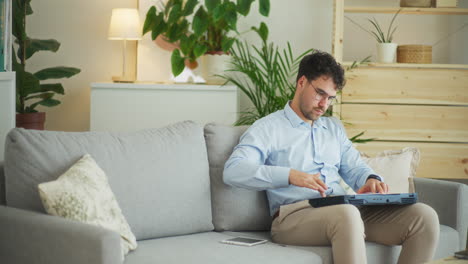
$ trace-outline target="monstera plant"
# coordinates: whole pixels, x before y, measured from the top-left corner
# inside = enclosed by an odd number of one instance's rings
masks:
[[[39,105],[48,107],[52,107],[61,103],[55,96],[58,94],[63,95],[65,90],[60,82],[52,82],[42,83],[42,81],[53,79],[69,78],[79,73],[80,69],[72,67],[65,67],[61,66],[46,68],[33,73],[26,71],[26,61],[33,56],[36,52],[45,51],[57,52],[61,44],[56,39],[38,39],[30,38],[26,33],[26,16],[33,13],[31,6],[31,0],[12,0],[13,21],[12,32],[15,38],[15,43],[13,50],[12,63],[13,69],[16,73],[16,100],[17,126],[29,128],[42,129],[45,119],[45,113],[39,113],[36,109]],[[40,122],[31,126],[23,122],[29,123],[28,119]]]
[[[176,76],[182,72],[185,66],[192,68],[197,66],[196,59],[205,54],[227,53],[231,48],[235,40],[235,35],[239,33],[237,29],[237,23],[240,15],[244,16],[248,16],[252,3],[256,0],[206,0],[202,2],[201,0],[170,0],[164,5],[152,6],[147,12],[143,30],[143,34],[150,32],[153,40],[161,35],[165,40],[171,43],[175,43],[177,48],[172,51],[171,61],[173,74]],[[259,0],[259,11],[264,17],[268,16],[270,8],[270,0]]]

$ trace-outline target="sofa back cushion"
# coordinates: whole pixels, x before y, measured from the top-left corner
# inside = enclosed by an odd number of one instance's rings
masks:
[[[13,129],[7,136],[5,161],[6,195],[6,205],[45,213],[38,194],[38,184],[56,179],[85,154],[90,154],[107,175],[112,190],[137,240],[209,231],[213,229],[211,211],[209,172],[206,148],[202,127],[190,121],[186,121],[163,128],[147,130],[131,133],[83,132],[60,132]]]
[[[266,193],[263,191],[259,192],[228,186],[223,181],[223,171],[225,163],[232,153],[233,149],[239,142],[240,136],[244,133],[247,128],[246,126],[240,127],[212,124],[205,125],[205,139],[207,144],[211,186],[211,193],[214,230],[221,231],[227,230],[232,231],[254,231],[269,230],[271,225],[271,220]]]

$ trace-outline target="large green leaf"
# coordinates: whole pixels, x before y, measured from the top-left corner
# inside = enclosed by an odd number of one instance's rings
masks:
[[[26,43],[26,54],[25,59],[29,59],[33,54],[39,51],[50,51],[55,52],[59,49],[60,45],[60,44],[57,40],[53,39],[44,40],[36,39],[28,39]]]
[[[31,73],[24,71],[20,72],[16,72],[17,76],[16,75],[17,81],[17,91],[21,97],[25,98],[26,97],[31,94],[35,93],[40,92],[40,83],[38,78],[37,78]]]
[[[53,94],[52,95],[52,96],[45,98],[39,101],[32,104],[28,107],[27,106],[27,111],[30,112],[35,112],[35,109],[38,105],[42,105],[48,107],[52,107],[57,105],[61,102],[52,98]]]
[[[268,28],[264,22],[261,22],[260,26],[259,28],[253,27],[252,26],[252,30],[256,31],[258,35],[259,35],[262,40],[262,41],[266,42],[268,38],[269,31]]]
[[[45,92],[45,93],[38,94],[29,96],[25,98],[25,102],[26,100],[37,99],[45,99],[52,98],[54,95],[54,93],[49,93]]]
[[[34,73],[35,77],[40,80],[55,79],[65,78],[69,78],[79,73],[81,70],[77,68],[71,67],[66,67],[61,66],[57,67],[47,68]]]
[[[180,51],[177,49],[175,49],[172,53],[171,58],[172,72],[174,76],[178,76],[183,71],[185,66],[183,57],[181,57]]]
[[[25,0],[24,3],[25,1],[26,9],[26,15],[30,15],[33,14],[33,11],[31,7],[31,0]]]
[[[12,23],[12,34],[19,40],[25,39],[25,19],[24,2],[22,1],[15,0],[13,1],[12,2],[12,12],[13,16]]]
[[[198,4],[198,0],[188,0],[185,4],[183,11],[183,16],[187,16],[191,15],[194,11],[195,6]]]
[[[194,45],[195,45],[195,39],[192,34],[192,36],[188,37],[185,35],[181,37],[180,42],[180,49],[183,54],[188,55],[191,51],[192,50]]]
[[[152,27],[152,40],[155,40],[160,34],[166,30],[167,25],[165,21],[164,20],[164,15],[163,13],[159,13],[155,18],[154,24]]]
[[[225,19],[231,29],[236,30],[237,20],[237,12],[236,7],[234,3],[228,2],[227,4],[225,16]]]
[[[146,15],[142,32],[142,35],[144,35],[148,32],[151,31],[154,26],[156,18],[156,8],[155,6],[151,6]]]
[[[259,0],[260,2],[259,7],[259,11],[263,16],[268,17],[270,10],[270,1],[268,0]]]
[[[194,16],[193,20],[192,29],[193,29],[195,34],[197,35],[201,35],[207,30],[209,23],[207,14],[202,5],[198,10]]]
[[[172,8],[169,14],[169,17],[167,23],[170,25],[177,22],[176,21],[182,16],[182,5],[180,4],[175,4]]]
[[[254,1],[255,0],[237,0],[237,12],[244,16],[246,16],[248,15],[250,11],[251,5]]]
[[[54,83],[52,84],[40,84],[40,91],[43,92],[52,92],[64,95],[64,89],[62,84],[60,83]]]
[[[208,12],[212,12],[217,6],[221,4],[221,0],[205,0],[205,5],[207,9]]]
[[[206,45],[202,45],[198,43],[196,44],[195,45],[194,50],[194,54],[196,58],[197,58],[201,56],[207,52],[208,51],[208,47]]]
[[[222,51],[227,52],[230,50],[233,45],[235,41],[235,39],[233,38],[226,37],[224,38],[223,39],[221,44],[222,50]]]
[[[218,22],[219,20],[224,18],[226,11],[226,5],[223,4],[216,7],[213,11],[213,17],[215,22]]]

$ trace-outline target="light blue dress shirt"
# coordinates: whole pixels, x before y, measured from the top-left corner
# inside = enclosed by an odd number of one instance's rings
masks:
[[[321,173],[321,178],[328,186],[327,194],[340,195],[346,193],[339,183],[341,178],[354,190],[358,190],[366,181],[368,176],[376,173],[361,160],[359,152],[353,147],[345,132],[344,128],[338,119],[331,117],[321,117],[311,125],[303,121],[287,103],[285,108],[256,121],[240,138],[240,142],[234,149],[233,153],[225,164],[223,177],[225,183],[237,187],[260,191],[266,190],[270,208],[270,214],[274,215],[281,205],[289,204],[308,199],[320,197],[320,193],[314,190],[289,184],[289,173],[291,168],[311,174]]]

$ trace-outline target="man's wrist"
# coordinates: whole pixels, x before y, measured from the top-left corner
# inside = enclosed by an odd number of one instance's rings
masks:
[[[380,176],[373,174],[372,174],[368,176],[366,180],[366,181],[370,179],[375,179],[382,182],[382,178]]]

